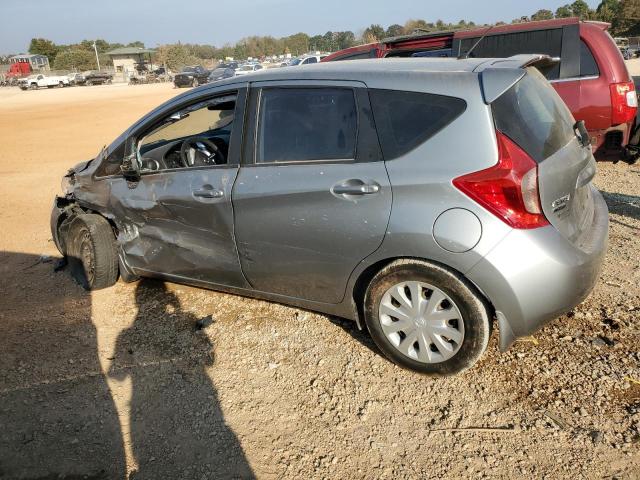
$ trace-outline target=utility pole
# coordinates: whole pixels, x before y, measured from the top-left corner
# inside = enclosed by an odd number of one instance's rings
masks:
[[[93,45],[96,57],[97,64],[98,70],[99,72],[100,70],[100,66],[98,54],[97,49],[96,43],[94,40]]]

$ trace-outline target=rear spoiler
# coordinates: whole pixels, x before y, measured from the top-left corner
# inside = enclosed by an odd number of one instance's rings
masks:
[[[522,54],[502,59],[490,59],[477,66],[473,71],[480,74],[481,85],[485,103],[489,104],[493,102],[522,78],[525,74],[524,68],[533,66],[544,72],[547,69],[552,67],[561,60],[558,58],[553,58],[547,55],[535,54]]]

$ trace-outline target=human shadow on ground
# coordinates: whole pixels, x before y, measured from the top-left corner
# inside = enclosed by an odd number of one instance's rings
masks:
[[[96,330],[92,320],[91,297],[66,274],[53,272],[53,259],[22,253],[1,251],[0,259],[0,479],[120,479],[126,476],[124,448],[117,411],[99,361]]]
[[[638,220],[640,220],[640,196],[628,195],[617,193],[601,191],[609,209],[609,212],[615,214]]]
[[[240,444],[233,431],[226,425],[215,388],[205,369],[213,363],[213,346],[205,333],[195,328],[198,317],[182,309],[179,300],[161,281],[141,280],[136,287],[135,296],[138,312],[131,327],[121,332],[116,342],[115,355],[109,374],[119,380],[130,377],[132,382],[132,392],[129,421],[133,455],[138,468],[130,477],[138,479],[179,478],[253,478],[253,474]]]

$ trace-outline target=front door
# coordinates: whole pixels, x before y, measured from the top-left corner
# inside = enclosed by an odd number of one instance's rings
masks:
[[[242,287],[247,285],[241,271],[233,234],[233,214],[231,202],[231,191],[238,172],[240,142],[246,88],[188,101],[136,134],[134,142],[141,171],[140,181],[128,181],[122,178],[114,179],[111,186],[111,208],[120,224],[120,239],[127,264],[136,273],[154,273],[168,275],[184,280],[194,280],[216,284]]]
[[[380,153],[366,90],[362,84],[325,82],[318,84],[300,82],[296,83],[265,82],[252,85],[250,108],[252,123],[245,147],[245,163],[241,168],[233,190],[236,236],[243,272],[255,290],[326,303],[338,303],[343,299],[348,278],[357,264],[379,247],[385,234],[391,207],[391,189],[385,166]]]

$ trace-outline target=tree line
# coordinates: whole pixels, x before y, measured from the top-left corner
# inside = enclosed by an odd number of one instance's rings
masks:
[[[233,44],[226,44],[220,47],[204,44],[165,44],[157,47],[154,61],[175,70],[185,65],[211,62],[229,57],[238,59],[255,58],[289,53],[295,56],[311,51],[336,51],[359,44],[375,42],[385,38],[418,33],[468,29],[485,25],[477,25],[472,21],[461,20],[456,23],[447,23],[441,20],[431,22],[421,19],[409,19],[403,25],[395,24],[384,27],[378,24],[372,24],[357,35],[352,31],[329,31],[324,34],[311,36],[302,32],[280,38],[269,36],[249,36]],[[596,9],[591,9],[584,0],[577,0],[557,8],[555,12],[542,8],[529,16],[513,19],[510,23],[518,23],[556,18],[578,17],[584,20],[597,20],[611,23],[611,34],[617,36],[627,36],[640,35],[640,0],[602,0]],[[54,69],[65,70],[87,70],[97,68],[93,41],[86,40],[73,45],[58,45],[47,39],[33,38],[29,47],[29,53],[46,55]],[[100,39],[95,41],[101,65],[106,65],[109,59],[105,52],[122,46],[144,47],[144,42],[137,41],[126,44],[112,43]],[[504,25],[505,21],[498,21],[494,25]]]

